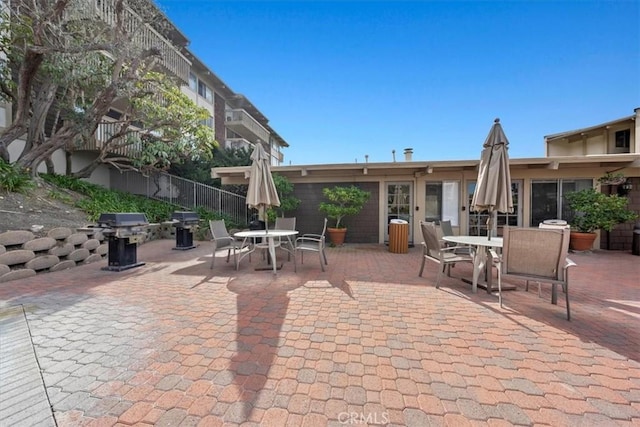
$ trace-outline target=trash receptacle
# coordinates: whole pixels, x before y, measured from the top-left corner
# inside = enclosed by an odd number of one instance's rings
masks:
[[[632,246],[632,254],[635,255],[640,256],[640,222],[635,224],[633,231]]]
[[[407,221],[396,219],[390,220],[389,229],[389,251],[393,253],[408,253],[408,247],[409,225]]]

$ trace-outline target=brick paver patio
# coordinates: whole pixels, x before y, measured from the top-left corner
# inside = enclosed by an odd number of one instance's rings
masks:
[[[329,266],[323,274],[316,258],[307,255],[295,274],[289,261],[275,278],[270,271],[254,271],[258,256],[237,271],[219,255],[214,271],[209,269],[211,256],[207,242],[190,251],[173,251],[174,241],[149,242],[138,249],[138,259],[146,265],[122,272],[101,271],[107,261],[0,284],[0,375],[0,425],[54,425],[65,426],[90,425],[310,426],[377,425],[417,426],[440,425],[498,425],[601,426],[640,425],[640,258],[629,253],[600,251],[570,255],[579,266],[572,270],[571,296],[572,322],[566,321],[563,297],[556,306],[550,304],[550,286],[544,286],[541,300],[534,285],[527,293],[520,282],[516,291],[504,292],[505,308],[500,308],[495,297],[481,290],[476,294],[459,278],[470,275],[470,266],[457,265],[438,291],[434,288],[435,266],[429,264],[423,278],[417,277],[421,255],[418,246],[406,254],[392,254],[383,245],[352,245],[328,249]]]

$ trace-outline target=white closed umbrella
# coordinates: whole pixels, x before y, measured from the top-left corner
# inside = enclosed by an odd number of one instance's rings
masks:
[[[500,123],[500,119],[496,118],[487,138],[484,143],[479,166],[478,177],[471,204],[471,211],[489,211],[489,216],[487,221],[488,237],[489,241],[497,229],[496,218],[497,212],[506,213],[512,213],[514,209],[509,164],[508,146],[509,142]]]

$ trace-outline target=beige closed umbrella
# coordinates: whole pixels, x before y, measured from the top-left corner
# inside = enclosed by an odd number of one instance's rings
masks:
[[[265,151],[261,143],[257,142],[251,155],[252,162],[250,172],[249,182],[246,199],[246,203],[248,207],[258,209],[259,213],[267,225],[266,209],[270,207],[276,207],[280,206],[280,202],[276,187],[271,173],[269,156]]]
[[[478,177],[471,204],[471,211],[488,211],[489,215],[487,220],[488,240],[497,231],[496,217],[498,212],[505,213],[510,213],[514,211],[509,164],[508,147],[509,143],[500,123],[500,119],[496,118],[487,138],[484,143],[479,166]]]

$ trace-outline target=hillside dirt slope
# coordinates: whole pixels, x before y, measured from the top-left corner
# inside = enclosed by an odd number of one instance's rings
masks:
[[[38,186],[24,193],[13,193],[0,190],[0,233],[12,230],[31,230],[38,236],[45,236],[48,231],[57,227],[68,227],[73,229],[91,224],[86,213],[72,204],[82,196],[71,191],[59,188],[45,182],[40,182]]]

